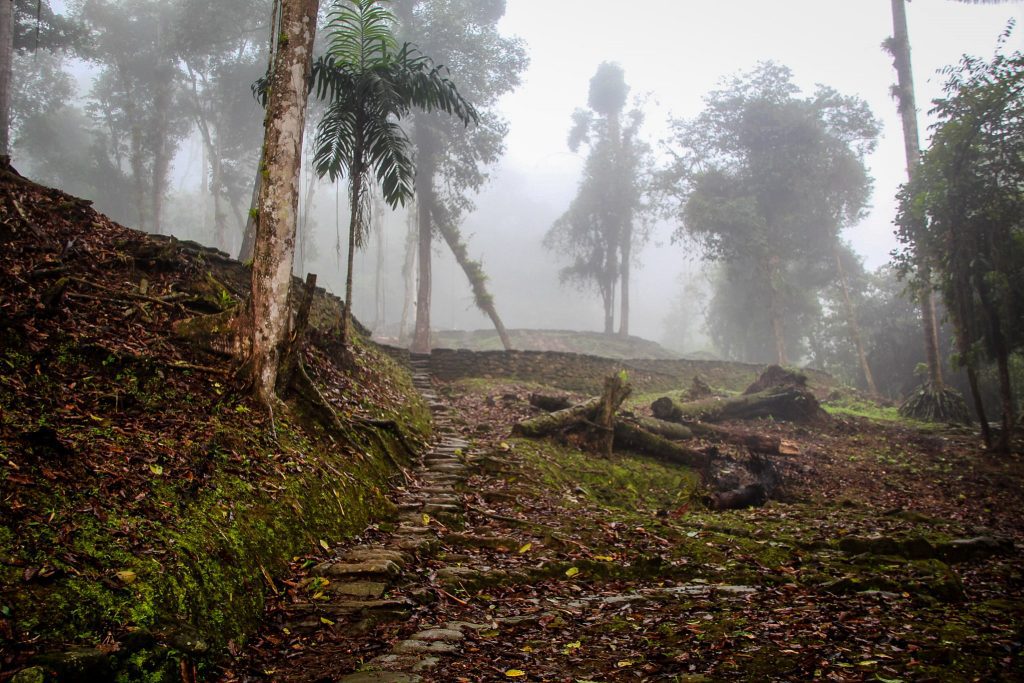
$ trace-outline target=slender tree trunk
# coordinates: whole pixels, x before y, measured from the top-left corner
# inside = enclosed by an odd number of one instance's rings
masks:
[[[146,199],[142,143],[142,132],[140,126],[134,125],[131,134],[130,163],[132,171],[137,217],[137,230],[146,231]]]
[[[840,283],[844,303],[844,307],[851,335],[868,390],[871,395],[878,394],[872,371],[868,362],[855,310],[851,300],[845,270],[842,264],[840,247],[837,242],[834,247],[838,278]]]
[[[357,136],[353,149],[353,155],[355,162],[350,170],[350,218],[346,274],[345,303],[345,310],[342,328],[342,346],[348,348],[351,339],[352,329],[353,278],[354,256],[356,245],[356,237],[362,230],[362,207],[361,196],[364,180],[364,171],[361,160],[363,149],[362,141]]]
[[[308,249],[312,238],[309,218],[313,208],[315,183],[316,179],[314,170],[310,164],[307,168],[307,181],[304,199],[300,204],[300,223],[297,242],[298,252],[298,273],[305,273]]]
[[[620,316],[619,335],[626,338],[629,334],[630,284],[631,264],[632,226],[628,222],[623,228],[623,233],[621,245]]]
[[[423,125],[417,125],[416,130],[416,147],[418,151],[416,184],[418,229],[418,277],[415,326],[411,349],[412,353],[429,354],[431,350],[431,334],[430,317],[432,282],[431,284],[431,250],[433,233],[431,216],[434,200],[433,182],[436,166],[430,131]]]
[[[13,0],[0,0],[0,157],[10,157],[10,108],[12,84],[13,56]]]
[[[604,312],[604,334],[609,335],[614,335],[614,281],[602,287],[602,296]]]
[[[769,254],[766,258],[765,269],[767,281],[766,285],[768,297],[768,310],[776,352],[777,363],[781,366],[790,365],[786,349],[783,317],[780,308],[779,298],[776,283],[779,258]]]
[[[955,332],[958,352],[967,372],[969,386],[976,415],[979,421],[983,442],[986,448],[991,448],[992,444],[991,430],[987,418],[983,400],[981,395],[974,356],[971,352],[969,343],[965,332],[961,326],[955,326]],[[965,315],[961,303],[960,305],[961,318]]]
[[[891,0],[894,34],[891,43],[891,50],[897,75],[897,101],[902,123],[908,179],[913,179],[920,156],[920,144],[906,11],[905,0]],[[919,254],[918,264],[921,280],[924,286],[920,295],[920,302],[930,383],[937,389],[943,388],[943,381],[938,340],[938,330],[935,313],[934,296],[931,287],[930,265]]]
[[[398,332],[398,344],[403,347],[407,345],[409,333],[408,322],[413,303],[415,282],[414,277],[416,266],[418,238],[416,212],[410,212],[408,219],[407,233],[405,247],[405,256],[402,271],[404,285],[402,310]]]
[[[244,229],[238,257],[239,261],[246,262],[252,260],[257,231],[257,215],[259,208],[259,198],[263,182],[262,163],[266,150],[261,148],[260,155],[260,160],[254,179],[249,209]],[[271,20],[269,24],[268,57],[267,73],[272,73],[280,46],[279,36],[283,33],[283,13],[282,0],[273,0],[272,5]]]
[[[257,231],[257,216],[259,204],[259,199],[262,188],[262,173],[258,166],[254,179],[249,212],[248,212],[243,234],[241,246],[239,251],[238,260],[244,262],[250,261],[253,257],[254,248]]]
[[[373,330],[379,332],[386,322],[386,294],[383,286],[385,270],[385,234],[383,220],[383,213],[384,207],[383,203],[375,202],[374,208],[373,227],[376,244],[374,280],[374,294],[375,308]]]
[[[271,77],[271,86],[265,121],[265,135],[260,169],[265,178],[259,194],[255,246],[253,254],[252,289],[249,305],[251,342],[248,370],[256,395],[268,406],[273,404],[281,347],[285,338],[289,311],[288,298],[293,266],[303,138],[307,99],[307,80],[310,74],[319,0],[282,0],[280,44]]]

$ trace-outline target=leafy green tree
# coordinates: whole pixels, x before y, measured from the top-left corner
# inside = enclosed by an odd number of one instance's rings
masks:
[[[318,127],[315,145],[315,166],[318,174],[336,180],[343,175],[348,175],[350,205],[349,244],[346,282],[346,312],[342,334],[344,343],[350,339],[353,261],[355,249],[361,245],[369,224],[369,173],[374,172],[386,202],[393,208],[413,197],[416,172],[409,139],[399,124],[414,108],[453,115],[466,126],[479,118],[476,111],[446,76],[446,71],[407,42],[399,48],[393,32],[394,15],[374,0],[344,0],[331,11],[329,18],[329,46],[327,55],[319,60],[314,69],[314,81],[318,95],[327,98],[330,103]]]
[[[812,96],[800,97],[788,68],[772,63],[761,63],[753,70],[735,77],[707,96],[705,111],[693,121],[675,121],[670,146],[674,159],[662,175],[667,191],[679,198],[677,238],[687,235],[699,240],[710,260],[725,262],[731,278],[748,282],[761,304],[749,306],[748,324],[762,319],[763,327],[746,333],[771,340],[775,362],[785,364],[804,353],[801,341],[806,334],[800,318],[817,306],[816,291],[830,280],[806,276],[831,261],[839,231],[861,218],[870,194],[871,182],[864,165],[864,156],[873,148],[879,126],[864,102],[820,85]]]
[[[893,89],[901,119],[908,179],[913,181],[920,154],[920,142],[908,27],[906,13],[906,0],[891,0],[891,11],[893,23],[893,35],[883,43],[883,48],[893,56],[894,67],[897,73],[897,84]],[[928,385],[925,389],[935,396],[934,404],[956,404],[955,396],[948,396],[943,401],[944,385],[939,345],[939,324],[936,314],[930,273],[932,266],[923,256],[918,258],[915,267],[917,273],[913,293],[920,303],[922,325],[924,333],[928,372]],[[956,0],[964,4],[999,4],[1007,0]]]
[[[984,426],[985,416],[975,374],[982,358],[995,362],[999,381],[1002,422],[998,449],[1006,453],[1016,414],[1010,368],[1011,353],[1024,347],[1024,163],[1024,128],[1024,52],[1007,55],[999,53],[990,61],[964,56],[958,66],[947,69],[944,97],[936,101],[933,111],[939,119],[929,146],[903,194],[898,222],[900,239],[905,246],[900,262],[906,272],[912,268],[916,256],[924,256],[937,267],[940,287],[956,328],[960,358],[969,371],[976,408]]]
[[[477,307],[491,319],[507,349],[511,345],[486,284],[481,262],[470,258],[460,228],[464,216],[473,209],[472,195],[480,190],[488,180],[488,170],[503,154],[508,125],[496,110],[498,99],[518,86],[520,73],[527,67],[526,52],[520,40],[500,35],[497,26],[505,12],[506,0],[397,0],[394,4],[402,37],[413,41],[447,68],[461,91],[479,112],[478,124],[467,130],[454,118],[423,111],[413,112],[410,135],[416,156],[416,204],[418,267],[418,285],[414,333],[411,348],[419,353],[430,351],[430,327],[432,243],[439,234],[455,256],[469,281]]]
[[[552,226],[545,238],[545,246],[569,258],[571,263],[561,270],[561,279],[582,287],[595,286],[602,299],[604,311],[604,332],[611,335],[614,330],[614,309],[616,285],[620,292],[620,335],[629,335],[629,285],[633,245],[637,235],[634,225],[642,208],[642,197],[646,170],[649,163],[649,147],[638,137],[644,114],[637,108],[623,116],[629,90],[621,66],[606,62],[600,65],[590,83],[587,109],[577,109],[573,115],[573,125],[568,140],[570,149],[577,151],[582,144],[588,144],[589,150],[577,195],[566,212]]]

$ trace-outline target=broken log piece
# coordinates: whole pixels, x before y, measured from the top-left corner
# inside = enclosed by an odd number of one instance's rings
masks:
[[[597,423],[601,430],[597,435],[596,439],[599,451],[610,457],[613,450],[615,436],[614,432],[615,422],[615,416],[621,404],[632,393],[632,387],[625,380],[623,373],[606,377],[604,383],[604,388],[596,418]]]
[[[529,395],[529,404],[547,412],[553,412],[569,408],[573,405],[571,400],[568,396],[562,395],[552,395],[533,393]]]
[[[743,509],[749,507],[759,507],[764,505],[768,498],[766,489],[761,483],[755,483],[728,491],[712,493],[707,500],[708,506],[715,510]]]
[[[589,421],[600,406],[601,398],[596,397],[571,407],[522,421],[513,426],[512,434],[516,436],[533,437],[543,437],[577,425],[582,421]]]
[[[700,470],[703,478],[711,459],[707,453],[678,444],[624,420],[618,420],[615,424],[614,433],[617,443],[622,447],[648,455],[670,463],[684,466]]]
[[[815,421],[825,415],[816,398],[807,390],[783,387],[753,394],[727,398],[717,398],[681,403],[667,396],[658,399],[651,404],[652,413],[659,419],[677,422],[696,420],[707,422],[717,422],[727,420],[745,420],[768,417],[784,421]]]
[[[738,432],[715,425],[696,422],[684,422],[680,425],[690,430],[695,436],[710,440],[714,440],[745,447],[753,451],[766,454],[776,455],[780,453],[781,447],[781,438],[763,434]]]
[[[655,418],[637,417],[634,420],[639,427],[649,432],[670,440],[675,441],[687,440],[693,438],[695,432],[689,426],[678,423]]]
[[[784,368],[778,365],[769,365],[762,373],[744,392],[744,395],[757,394],[769,389],[786,387],[803,389],[807,389],[807,378],[804,374],[794,370]]]

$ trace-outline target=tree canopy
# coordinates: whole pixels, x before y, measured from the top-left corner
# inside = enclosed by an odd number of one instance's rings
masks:
[[[693,236],[704,249],[707,258],[742,267],[763,298],[767,325],[756,333],[773,340],[775,361],[784,364],[804,353],[801,337],[786,328],[800,329],[793,317],[798,298],[805,298],[827,282],[801,282],[809,264],[830,262],[839,231],[860,219],[867,205],[872,185],[863,158],[874,147],[879,125],[864,102],[821,85],[810,96],[801,96],[788,68],[768,61],[730,79],[705,98],[705,111],[693,120],[674,120],[669,147],[674,159],[661,178],[667,191],[678,198],[676,239]],[[761,356],[747,360],[769,360]]]

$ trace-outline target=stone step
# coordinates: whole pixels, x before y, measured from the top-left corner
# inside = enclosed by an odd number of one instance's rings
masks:
[[[355,598],[362,598],[377,599],[381,597],[387,589],[387,584],[379,582],[361,581],[355,582],[341,582],[329,584],[326,588],[327,592],[336,595],[348,596]]]
[[[401,568],[397,563],[389,559],[381,559],[351,562],[341,561],[329,561],[313,567],[311,573],[318,576],[329,577],[393,577],[400,574]]]

